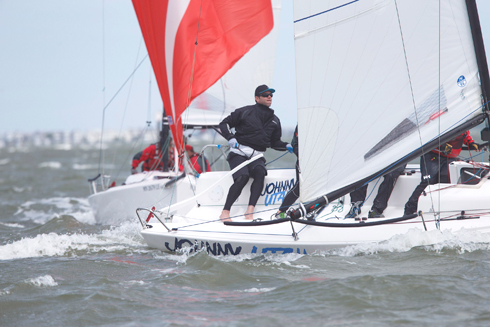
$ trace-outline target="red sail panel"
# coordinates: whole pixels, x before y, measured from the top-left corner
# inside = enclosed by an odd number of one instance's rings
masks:
[[[252,47],[271,31],[273,24],[272,7],[270,1],[255,0],[132,0],[155,74],[166,113],[172,116],[174,123],[171,127],[176,146],[182,150],[182,128],[181,115],[193,99],[206,90],[220,78]]]

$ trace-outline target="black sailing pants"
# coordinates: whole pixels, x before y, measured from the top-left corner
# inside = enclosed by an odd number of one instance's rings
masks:
[[[285,212],[290,206],[294,204],[294,202],[298,199],[300,194],[299,173],[299,159],[298,161],[297,159],[295,169],[296,167],[296,182],[292,189],[287,193],[279,209],[280,212]]]
[[[428,152],[420,158],[421,176],[421,183],[416,187],[408,201],[405,205],[405,214],[417,213],[418,201],[419,197],[427,186],[438,183],[449,183],[449,177],[448,164],[456,160],[455,158],[448,158],[432,152]]]
[[[383,176],[383,181],[379,186],[377,195],[373,202],[371,210],[374,210],[380,214],[386,209],[388,201],[391,195],[396,182],[401,173],[405,170],[406,165],[404,165],[387,174]],[[351,199],[351,203],[359,201],[364,202],[366,198],[367,188],[368,185],[366,185],[350,193]]]

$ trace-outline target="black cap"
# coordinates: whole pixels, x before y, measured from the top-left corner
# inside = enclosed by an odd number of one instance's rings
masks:
[[[255,91],[255,96],[258,96],[264,92],[269,91],[272,93],[276,92],[275,91],[275,89],[270,88],[266,85],[261,85],[257,87]]]

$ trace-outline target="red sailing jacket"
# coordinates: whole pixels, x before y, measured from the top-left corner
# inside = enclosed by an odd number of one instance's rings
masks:
[[[132,168],[136,169],[141,162],[143,162],[142,171],[159,170],[163,170],[163,166],[162,155],[161,151],[157,148],[158,143],[156,143],[149,146],[142,151],[136,154],[133,158],[132,164]]]
[[[447,154],[438,149],[431,150],[433,151],[431,152],[439,153],[443,156],[445,157],[452,158],[456,158],[461,152],[463,144],[467,145],[468,146],[469,144],[474,142],[468,130],[457,137],[453,140],[445,143],[447,143],[452,146],[452,151],[448,154]],[[443,145],[440,149],[444,149],[445,145]]]

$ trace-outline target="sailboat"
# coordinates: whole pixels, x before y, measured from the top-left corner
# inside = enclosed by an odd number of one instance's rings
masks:
[[[384,175],[434,149],[464,132],[488,120],[489,75],[475,0],[352,0],[303,0],[294,2],[294,29],[300,173],[300,196],[298,204],[289,209],[287,218],[276,218],[277,204],[274,200],[281,199],[291,183],[295,183],[293,171],[270,171],[252,221],[247,221],[239,211],[246,205],[247,191],[238,199],[230,222],[223,222],[218,219],[233,172],[206,173],[196,182],[196,196],[167,207],[151,211],[154,216],[148,221],[141,217],[145,210],[140,211],[141,233],[149,246],[170,252],[182,250],[207,252],[214,255],[233,255],[247,253],[294,253],[307,254],[347,245],[369,242],[381,242],[414,229],[425,231],[437,230],[490,232],[490,210],[484,208],[490,195],[489,165],[468,160],[455,161],[448,166],[450,182],[428,186],[418,202],[418,213],[404,215],[404,204],[422,179],[419,165],[409,164],[396,183],[383,218],[345,218],[349,208],[349,193],[368,184],[368,194],[377,192],[378,182]],[[204,18],[206,14],[192,1],[188,1],[189,6],[179,6],[181,17],[192,16]],[[157,19],[150,12],[138,15],[140,25],[146,27]],[[176,18],[177,28],[190,28],[194,34],[201,31],[198,24],[180,25]],[[145,37],[146,47],[158,47],[159,38]],[[133,0],[137,12],[150,5],[148,1]],[[163,55],[157,51],[153,55],[152,61],[154,68]],[[204,66],[213,60],[213,52],[199,63]],[[161,5],[170,11],[175,3],[162,1]],[[482,131],[482,140],[490,141],[487,128]],[[227,1],[230,6],[238,6],[240,2]],[[367,207],[373,201],[368,198],[363,205]],[[167,83],[162,93],[172,89]],[[251,26],[257,27],[258,21],[250,21]],[[193,76],[194,83],[198,82],[199,76]],[[269,9],[261,7],[261,14]],[[190,56],[188,64],[195,63]],[[169,51],[161,45],[162,51]]]
[[[183,165],[184,171],[180,173],[177,154],[182,153],[185,157],[185,151],[182,151],[182,130],[218,130],[218,125],[223,118],[250,98],[241,91],[249,90],[250,95],[259,83],[272,83],[279,30],[279,23],[271,27],[266,37],[256,39],[253,48],[246,52],[242,49],[239,55],[235,55],[233,67],[222,70],[221,75],[217,74],[213,84],[201,89],[190,99],[186,99],[185,108],[181,104],[181,112],[178,116],[170,110],[175,106],[170,100],[164,103],[169,119],[164,114],[162,126],[165,124],[171,128],[176,142],[174,153],[176,156],[173,161],[177,165],[168,171],[160,171],[156,170],[129,175],[121,185],[109,186],[110,176],[104,176],[100,173],[97,177],[89,179],[91,195],[87,197],[97,224],[117,225],[125,221],[133,220],[136,216],[136,208],[162,208],[189,198],[195,195],[196,182],[200,175],[188,164]],[[214,155],[214,151],[219,155],[225,155],[222,145],[227,144],[226,140],[218,136],[215,144],[208,144],[199,152],[201,156],[207,156]],[[280,0],[273,0],[271,9],[273,21],[279,22],[281,15]],[[153,10],[164,10],[159,1],[151,5]],[[161,77],[157,74],[160,91],[164,94]],[[148,46],[149,53],[154,57],[154,47]],[[147,33],[145,25],[141,24],[143,34]],[[216,170],[222,168],[215,165],[211,170]]]

